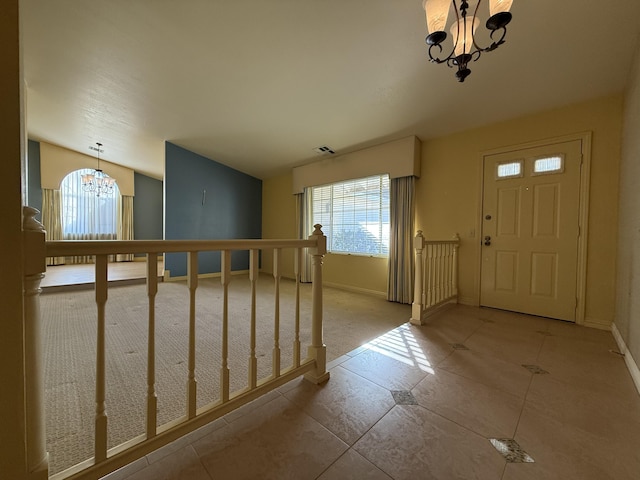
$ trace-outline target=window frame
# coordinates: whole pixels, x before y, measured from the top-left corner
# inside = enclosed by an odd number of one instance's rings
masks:
[[[89,168],[81,168],[68,173],[62,180],[60,185],[61,201],[61,226],[63,238],[73,237],[81,235],[91,239],[117,238],[119,226],[119,212],[120,208],[119,203],[120,192],[116,182],[114,189],[112,195],[99,197],[93,192],[89,192],[84,190],[81,185],[81,179],[83,174],[92,173],[95,171]],[[66,213],[68,208],[79,210],[85,206],[87,201],[92,203],[91,206],[94,212],[100,212],[100,207],[99,202],[109,201],[113,203],[107,207],[109,211],[108,215],[113,217],[111,222],[101,222],[92,217],[91,231],[75,232],[70,231],[68,227],[71,216],[77,219],[81,217],[77,213],[73,214]],[[110,231],[100,226],[94,232],[97,223],[108,226]],[[75,199],[75,206],[69,202],[69,199]],[[84,199],[84,202],[78,201],[78,199]]]
[[[531,176],[551,175],[556,174],[560,174],[564,173],[565,167],[565,157],[564,153],[557,153],[555,154],[545,155],[536,157],[532,159],[531,168]],[[540,160],[546,160],[553,158],[560,158],[560,168],[553,170],[539,171],[538,173],[535,169],[536,162]]]
[[[332,254],[387,258],[389,254],[390,240],[390,208],[391,180],[388,174],[381,174],[346,180],[311,187],[311,212],[309,216],[312,224],[322,224],[324,233],[327,237],[327,251]],[[336,236],[337,231],[341,232],[343,236],[351,236],[353,242],[350,246],[351,250],[343,250]],[[370,249],[358,249],[357,242],[363,245],[375,245],[378,250],[374,252]],[[326,202],[322,212],[317,211],[318,202]],[[372,199],[368,198],[376,188],[378,194]],[[342,212],[336,207],[336,203],[342,203]],[[335,216],[344,215],[339,222]],[[344,220],[352,214],[351,221]],[[346,227],[353,227],[345,234]],[[345,196],[346,189],[351,189]],[[318,198],[319,191],[323,197]],[[357,219],[364,217],[364,221]],[[366,227],[373,227],[375,231]],[[338,194],[341,189],[343,194]],[[362,193],[361,188],[366,189]]]
[[[500,181],[512,179],[517,178],[524,178],[524,171],[525,167],[524,163],[524,159],[517,159],[515,160],[511,160],[499,162],[496,163],[495,174],[495,180]],[[499,176],[500,167],[507,165],[511,165],[512,164],[519,164],[519,174]]]

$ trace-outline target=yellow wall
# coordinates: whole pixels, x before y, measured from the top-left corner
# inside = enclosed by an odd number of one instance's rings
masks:
[[[640,244],[640,168],[640,100],[640,48],[636,54],[625,100],[624,121],[620,175],[620,185],[618,247],[618,259],[616,327],[627,349],[625,358],[639,390],[640,386]]]
[[[296,210],[296,199],[292,193],[292,174],[263,181],[262,190],[262,238],[267,239],[291,239],[298,238],[296,222],[297,215]],[[294,269],[293,252],[285,249],[282,254],[281,267],[281,275],[290,278],[294,278]],[[261,271],[273,273],[273,256],[271,251],[264,251],[262,256]]]
[[[386,293],[387,258],[380,258],[346,255],[329,254],[324,258],[323,269],[323,283],[382,295]],[[296,197],[291,193],[293,178],[290,174],[263,181],[263,221],[262,226],[263,238],[297,238],[296,212]],[[281,272],[284,277],[294,278],[294,272],[293,251],[285,250],[282,257]],[[273,256],[271,252],[265,251],[262,257],[262,271],[273,273]]]
[[[617,228],[617,196],[622,114],[622,96],[617,95],[553,110],[440,138],[422,142],[422,176],[416,183],[416,229],[423,230],[426,239],[451,239],[456,232],[461,236],[460,261],[460,294],[462,303],[479,304],[480,208],[482,152],[498,148],[589,131],[593,133],[592,147],[586,302],[586,323],[596,326],[608,327],[614,319],[616,234]],[[332,255],[325,257],[324,282],[381,293],[386,292],[386,260],[378,258]],[[295,238],[295,200],[291,192],[291,174],[263,181],[263,230],[265,238]],[[283,273],[293,272],[292,260]],[[271,271],[269,264],[263,261],[263,270]]]
[[[97,164],[97,157],[93,157],[55,145],[49,144],[45,142],[40,142],[41,170],[41,184],[42,188],[53,189],[60,189],[61,182],[67,174],[76,170],[86,168],[96,168]],[[108,175],[116,180],[120,194],[128,196],[134,196],[134,171],[126,167],[101,160],[100,165],[101,169]]]
[[[386,257],[372,257],[352,255],[336,254],[327,254],[324,260],[323,269],[323,282],[328,285],[340,287],[345,289],[365,292],[383,296],[386,298],[387,286],[387,269],[388,261]]]
[[[616,234],[617,224],[617,194],[621,128],[622,96],[613,96],[554,110],[424,142],[422,154],[422,177],[417,183],[416,228],[423,230],[427,239],[448,238],[458,231],[462,239],[460,251],[460,293],[462,302],[472,304],[479,303],[479,262],[480,242],[479,233],[482,156],[483,151],[587,131],[593,131],[587,268],[586,323],[609,327],[614,317]]]

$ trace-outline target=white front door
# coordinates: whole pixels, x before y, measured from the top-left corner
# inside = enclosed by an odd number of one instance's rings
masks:
[[[481,305],[564,320],[576,321],[576,303],[580,194],[581,140],[574,140],[544,146],[485,156],[482,224]]]

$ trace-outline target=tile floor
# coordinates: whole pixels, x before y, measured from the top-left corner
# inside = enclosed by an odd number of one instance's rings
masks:
[[[436,479],[541,480],[546,479],[615,480],[640,479],[640,399],[611,333],[551,320],[495,310],[456,306],[420,328],[406,324],[330,363],[331,380],[318,387],[299,379],[106,477],[110,480],[311,479],[329,480],[356,479]]]

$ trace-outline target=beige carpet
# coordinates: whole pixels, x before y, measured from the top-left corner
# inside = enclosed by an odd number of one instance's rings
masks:
[[[50,473],[56,473],[92,456],[94,435],[96,315],[93,290],[48,293],[41,295],[44,347],[47,430],[47,447],[50,454]],[[109,448],[144,432],[146,407],[147,333],[148,306],[145,285],[110,287],[106,311],[107,379],[107,412],[109,419]],[[156,303],[156,389],[158,397],[158,424],[163,424],[184,414],[186,402],[189,294],[185,282],[160,283]],[[324,337],[329,362],[407,321],[410,315],[410,307],[372,296],[324,288]],[[201,280],[197,293],[197,344],[196,377],[198,384],[198,407],[218,399],[221,343],[222,289],[218,278]],[[231,392],[247,386],[249,349],[250,305],[250,285],[246,276],[234,276],[230,287],[229,306],[229,360]],[[259,379],[271,375],[274,323],[273,277],[261,274],[258,284],[258,309],[257,348]],[[292,364],[295,284],[288,280],[281,280],[280,343],[283,369]],[[303,359],[310,340],[311,285],[302,285],[301,304],[301,338]]]

